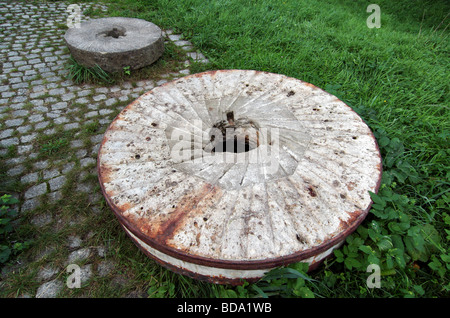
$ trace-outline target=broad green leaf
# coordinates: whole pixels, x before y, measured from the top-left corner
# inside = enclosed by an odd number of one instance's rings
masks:
[[[392,241],[391,241],[390,237],[386,236],[383,236],[381,240],[377,243],[377,245],[381,251],[385,251],[393,247]]]
[[[448,254],[441,254],[440,257],[444,262],[449,263],[450,263],[450,255]]]
[[[371,264],[375,264],[380,265],[380,261],[378,257],[374,255],[369,255],[367,261],[368,259],[368,263]]]
[[[394,247],[399,250],[404,251],[405,248],[403,242],[402,237],[400,235],[394,234],[395,235],[391,235],[392,242]]]
[[[303,298],[313,298],[315,297],[313,292],[308,288],[306,287],[302,287],[297,293],[297,295]]]
[[[344,262],[347,268],[351,270],[353,268],[359,268],[361,265],[361,263],[357,260],[353,258],[349,257],[347,257]]]
[[[382,137],[378,139],[378,143],[380,147],[385,147],[390,143],[390,139],[386,136],[382,136]]]
[[[334,249],[334,255],[335,255],[337,259],[336,259],[340,264],[344,259],[344,255],[341,250],[336,249],[335,251]]]
[[[363,252],[370,255],[371,253],[372,255],[373,251],[371,247],[366,245],[363,245],[359,246],[359,249]]]

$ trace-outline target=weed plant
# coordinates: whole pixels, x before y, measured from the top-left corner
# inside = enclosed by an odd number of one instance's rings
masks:
[[[79,63],[72,57],[70,57],[67,66],[68,73],[67,77],[75,83],[78,84],[88,83],[92,82],[97,83],[112,83],[111,76],[99,66],[97,64],[93,67],[87,67]]]
[[[381,28],[369,29],[366,24],[368,1],[272,1],[212,1],[190,0],[176,3],[166,0],[147,2],[116,0],[110,7],[109,14],[147,19],[163,27],[183,33],[212,62],[207,66],[193,65],[193,72],[209,69],[252,69],[284,74],[309,82],[335,95],[352,107],[368,124],[377,138],[383,159],[383,179],[378,194],[371,194],[374,203],[368,217],[324,265],[309,275],[312,279],[305,279],[301,266],[286,268],[275,276],[270,276],[256,284],[237,288],[216,287],[212,295],[235,295],[245,297],[259,295],[335,297],[441,297],[449,293],[449,202],[449,105],[448,101],[449,65],[448,19],[449,3],[444,1],[378,1],[381,11]],[[365,282],[369,274],[365,271],[370,263],[381,267],[381,288],[369,288]],[[174,293],[171,281],[166,287],[159,279],[160,284],[149,289],[149,294],[162,296]]]

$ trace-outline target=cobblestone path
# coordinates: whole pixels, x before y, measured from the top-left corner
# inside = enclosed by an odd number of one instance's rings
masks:
[[[99,214],[104,207],[96,173],[96,160],[98,148],[105,130],[113,119],[128,103],[147,91],[171,79],[189,74],[189,63],[192,59],[208,62],[202,54],[195,51],[191,43],[183,40],[181,36],[166,30],[166,39],[186,50],[186,61],[183,67],[157,78],[106,86],[88,84],[78,85],[67,79],[67,71],[65,65],[70,57],[63,39],[68,14],[67,10],[68,2],[22,2],[0,1],[0,58],[1,62],[0,93],[0,158],[5,171],[1,186],[12,183],[22,191],[13,194],[21,201],[18,207],[20,213],[35,230],[44,235],[49,231],[60,233],[59,240],[65,250],[65,262],[55,261],[53,256],[62,246],[31,247],[37,250],[30,259],[4,268],[0,278],[0,289],[6,286],[8,277],[20,273],[34,276],[36,289],[18,293],[19,297],[57,297],[67,288],[64,280],[67,264],[81,264],[82,283],[86,283],[96,277],[110,277],[114,280],[114,261],[109,259],[107,247],[100,243],[92,247],[90,239],[96,235],[96,227],[86,234],[72,230],[73,224],[79,222],[77,218],[65,216],[65,203],[70,200],[72,194],[84,194],[87,201],[80,205],[83,217]],[[80,3],[82,10],[92,9],[105,10],[107,6],[90,3]],[[71,230],[63,231],[72,225]]]

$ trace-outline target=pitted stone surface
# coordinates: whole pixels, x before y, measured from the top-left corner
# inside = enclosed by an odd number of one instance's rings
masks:
[[[99,180],[106,200],[128,234],[150,257],[158,259],[170,269],[214,282],[235,283],[241,279],[258,280],[267,271],[278,266],[296,262],[305,262],[315,266],[342,244],[344,240],[364,219],[371,206],[370,191],[376,193],[381,181],[381,156],[375,139],[370,129],[352,109],[336,97],[309,83],[278,74],[249,70],[214,70],[184,77],[156,88],[141,96],[118,115],[105,133],[98,157]]]

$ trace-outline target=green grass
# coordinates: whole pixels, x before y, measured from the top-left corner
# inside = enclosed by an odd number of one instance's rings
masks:
[[[74,83],[79,84],[93,82],[108,84],[113,82],[110,75],[97,65],[93,67],[87,67],[78,63],[73,57],[70,57],[68,64],[67,62],[67,67],[68,73],[67,78],[73,81]]]
[[[316,280],[303,282],[317,297],[440,297],[449,293],[448,231],[449,227],[449,152],[449,51],[448,32],[450,5],[444,1],[378,1],[381,11],[381,28],[369,29],[366,25],[368,1],[236,1],[210,1],[192,0],[177,2],[162,0],[149,2],[141,1],[116,0],[110,7],[110,15],[136,17],[149,20],[165,28],[173,29],[187,37],[211,62],[208,66],[194,65],[193,72],[209,69],[252,69],[284,74],[309,82],[334,94],[356,110],[373,130],[380,144],[384,168],[383,183],[372,212],[359,229],[351,235],[342,249],[315,272],[309,274]],[[370,262],[380,264],[382,272],[382,289],[370,289],[365,285],[368,274],[365,270]],[[287,279],[269,284],[280,286],[278,296],[286,286],[292,286],[292,280]],[[247,285],[246,292],[237,295],[258,295],[253,287]],[[170,287],[165,286],[160,294],[171,295]],[[158,293],[152,284],[149,291]],[[210,292],[208,296],[215,297],[218,293]],[[193,286],[205,286],[190,281]]]

